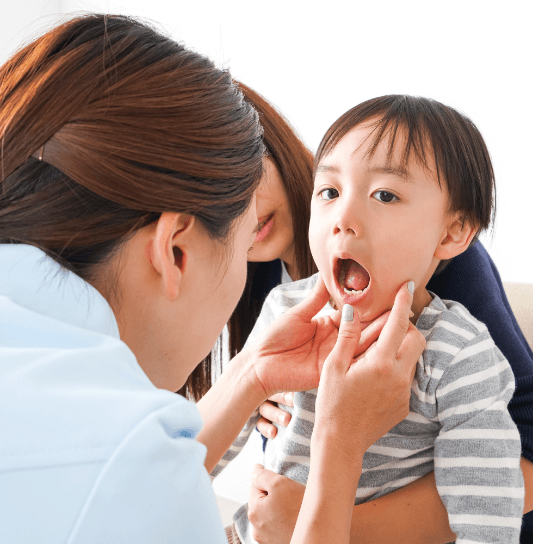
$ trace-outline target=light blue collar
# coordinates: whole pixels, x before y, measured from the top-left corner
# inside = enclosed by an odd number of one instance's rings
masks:
[[[39,249],[30,245],[16,244],[0,244],[0,297],[5,297],[30,310],[87,330],[119,338],[118,325],[110,306],[103,296],[94,288],[75,274],[65,269]]]

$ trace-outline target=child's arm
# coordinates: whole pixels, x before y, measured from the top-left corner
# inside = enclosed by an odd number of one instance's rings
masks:
[[[244,348],[249,345],[260,332],[278,318],[288,309],[289,305],[280,304],[275,289],[267,297],[260,314],[246,342]],[[210,474],[212,478],[218,476],[228,464],[231,461],[239,454],[247,442],[260,417],[259,411],[256,409],[233,443],[213,469]]]
[[[240,433],[236,439],[217,464],[210,474],[212,478],[217,477],[228,464],[231,461],[239,454],[247,442],[251,432],[255,427],[260,416],[258,411],[256,410]]]
[[[514,377],[509,365],[485,330],[464,346],[451,363],[441,379],[436,394],[439,420],[443,426],[435,444],[435,478],[438,491],[447,510],[451,527],[457,536],[457,543],[468,542],[485,542],[518,543],[524,502],[524,487],[520,464],[521,447],[519,433],[507,410],[507,406],[514,390]]]

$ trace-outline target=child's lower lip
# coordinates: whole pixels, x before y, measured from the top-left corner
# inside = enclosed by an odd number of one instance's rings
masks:
[[[258,243],[262,241],[267,237],[271,230],[273,225],[274,219],[274,214],[272,214],[269,219],[262,228],[256,235],[254,242],[254,243]]]

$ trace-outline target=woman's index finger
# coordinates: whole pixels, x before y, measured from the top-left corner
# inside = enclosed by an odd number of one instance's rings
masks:
[[[409,320],[413,299],[413,295],[409,288],[414,292],[414,282],[408,282],[401,287],[397,294],[388,319],[377,341],[377,349],[383,353],[390,356],[395,357],[398,352],[407,333],[409,325]]]

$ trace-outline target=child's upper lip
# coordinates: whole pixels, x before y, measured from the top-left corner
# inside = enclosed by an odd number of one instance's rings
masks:
[[[358,258],[357,259],[351,254],[345,251],[338,251],[333,254],[333,267],[334,271],[336,266],[338,261],[342,259],[344,260],[349,259],[350,259],[355,261],[365,268],[368,273],[368,269],[362,261]]]

